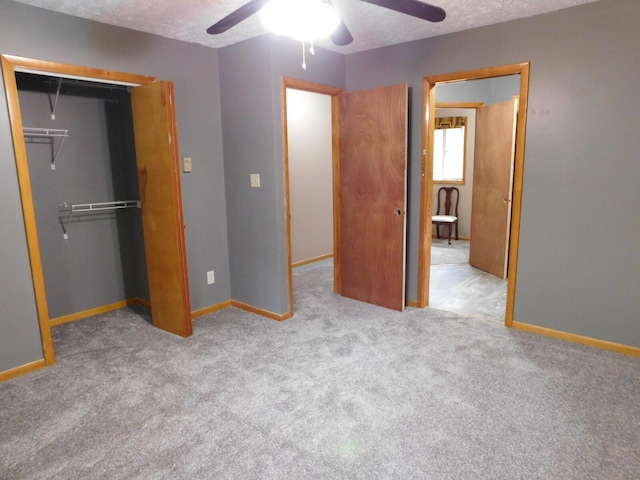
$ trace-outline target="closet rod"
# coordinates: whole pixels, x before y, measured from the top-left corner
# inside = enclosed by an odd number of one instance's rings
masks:
[[[52,99],[53,93],[51,92],[48,93],[51,115],[51,119],[55,121],[56,117],[55,113],[60,94],[62,85],[65,85],[77,87],[86,87],[98,89],[107,89],[111,91],[116,90],[122,90],[129,91],[129,87],[117,84],[104,84],[96,82],[92,82],[76,79],[69,79],[60,77],[55,80],[49,80],[45,82],[51,85],[55,84],[56,86],[55,99]]]
[[[48,80],[44,83],[51,85],[57,85],[61,84],[64,85],[99,89],[128,91],[131,89],[129,85],[116,84],[99,82],[94,82],[77,79],[59,77],[58,79],[54,80]]]
[[[72,214],[79,212],[85,212],[108,211],[129,208],[141,208],[141,202],[138,200],[127,200],[125,201],[102,202],[96,203],[72,204],[64,203],[58,206],[63,210],[70,212],[69,213],[66,224],[62,223],[63,231],[63,235],[64,239],[68,239],[68,230],[71,222]]]

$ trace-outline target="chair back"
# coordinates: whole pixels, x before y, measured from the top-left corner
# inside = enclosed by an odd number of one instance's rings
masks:
[[[437,203],[437,208],[436,215],[449,215],[458,217],[458,210],[459,190],[455,187],[442,187],[438,190]]]

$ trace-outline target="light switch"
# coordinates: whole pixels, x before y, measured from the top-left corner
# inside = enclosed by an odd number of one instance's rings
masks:
[[[187,173],[190,172],[192,172],[192,158],[190,157],[183,157],[183,171]]]
[[[260,174],[250,174],[250,184],[252,188],[259,188],[260,186]]]

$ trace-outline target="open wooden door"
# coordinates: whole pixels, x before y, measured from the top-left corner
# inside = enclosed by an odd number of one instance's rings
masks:
[[[501,278],[507,278],[509,239],[511,218],[512,194],[518,100],[514,99],[478,108],[476,115],[476,131],[472,204],[470,255],[469,263],[473,266]]]
[[[406,193],[408,99],[407,84],[344,94],[339,95],[340,143],[340,293],[347,297],[401,311],[405,308]]]
[[[153,325],[164,330],[186,337],[192,335],[192,324],[188,280],[180,179],[177,136],[173,86],[172,82],[158,82],[131,89],[136,152],[142,210],[143,226]]]

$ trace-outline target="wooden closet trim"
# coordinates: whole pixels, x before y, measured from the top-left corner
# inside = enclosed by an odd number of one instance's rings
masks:
[[[63,77],[83,79],[105,83],[140,85],[156,82],[155,77],[106,70],[1,54],[0,58],[7,101],[22,206],[38,319],[42,341],[44,360],[44,364],[48,366],[54,363],[55,359],[42,265],[41,255],[38,238],[34,204],[26,151],[16,78],[16,72],[24,72]]]

